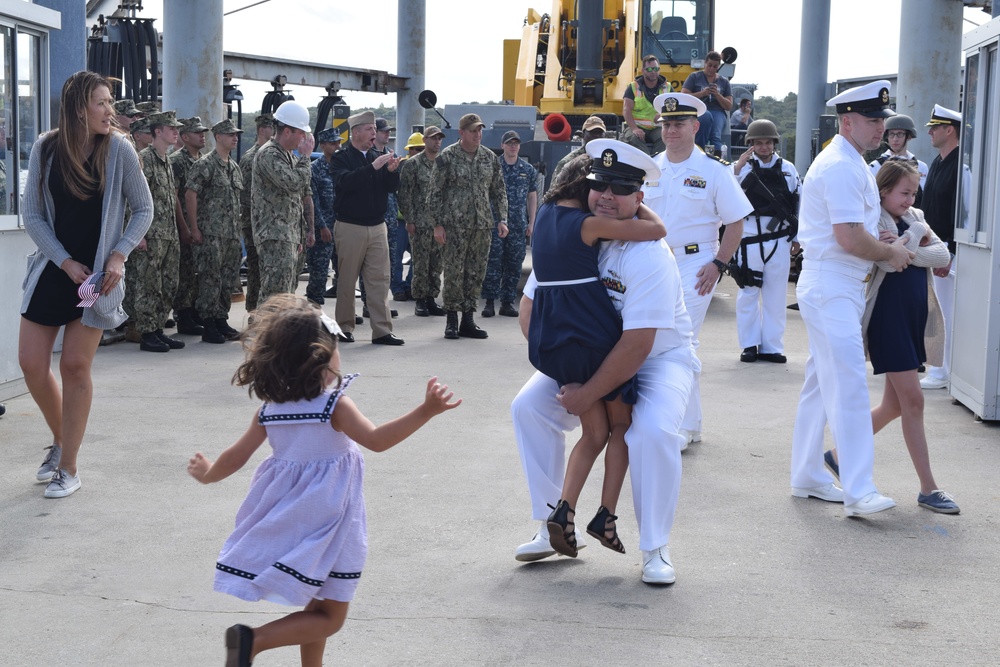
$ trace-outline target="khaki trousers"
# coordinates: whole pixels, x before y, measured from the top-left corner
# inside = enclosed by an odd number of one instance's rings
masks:
[[[373,340],[393,332],[388,301],[390,272],[388,245],[386,226],[384,222],[374,226],[357,225],[338,220],[333,233],[338,258],[336,320],[343,331],[352,333],[355,328],[355,301],[354,290],[360,275],[365,285]]]

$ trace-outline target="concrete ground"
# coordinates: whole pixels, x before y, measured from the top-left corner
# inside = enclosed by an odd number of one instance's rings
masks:
[[[1000,536],[996,469],[1000,469],[1000,429],[978,421],[943,390],[926,392],[926,426],[937,481],[961,503],[961,516],[940,516],[916,506],[917,483],[897,422],[877,436],[876,481],[900,506],[865,519],[846,519],[839,505],[789,497],[788,472],[792,424],[806,357],[806,337],[798,312],[788,311],[787,365],[739,363],[734,318],[735,286],[726,279],[715,296],[702,334],[704,440],[684,453],[684,479],[671,547],[678,583],[662,589],[641,584],[637,531],[626,485],[618,525],[628,553],[620,556],[591,541],[578,558],[519,564],[512,551],[536,530],[512,434],[508,405],[531,371],[515,319],[480,320],[491,336],[485,341],[443,339],[444,318],[416,318],[410,302],[401,304],[395,332],[407,341],[402,349],[370,345],[367,324],[357,330],[358,343],[342,346],[344,371],[362,373],[350,393],[367,417],[381,423],[417,405],[431,374],[450,384],[464,402],[388,453],[366,454],[370,555],[345,628],[328,642],[326,663],[361,665],[669,665],[994,665],[1000,661]],[[8,401],[0,430],[0,664],[17,667],[46,664],[119,666],[223,664],[223,629],[237,622],[258,626],[290,611],[271,603],[248,603],[211,591],[215,560],[265,446],[245,469],[217,485],[200,486],[185,474],[186,460],[198,449],[213,457],[242,434],[259,403],[229,381],[242,356],[239,344],[209,345],[187,336],[188,348],[166,354],[141,353],[133,343],[100,348],[94,368],[95,400],[81,458],[82,490],[64,500],[46,500],[33,478],[49,436],[38,409],[28,395]],[[601,470],[596,470],[578,505],[584,524],[598,505]],[[273,667],[299,665],[296,648],[265,652],[254,664]],[[873,402],[881,395],[882,379],[870,379]]]

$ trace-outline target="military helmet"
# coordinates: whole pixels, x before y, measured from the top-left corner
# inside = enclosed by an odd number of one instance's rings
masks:
[[[780,137],[775,124],[772,121],[764,119],[761,119],[751,122],[747,129],[745,136],[745,142],[748,146],[756,139],[771,139],[778,141]]]
[[[902,114],[898,114],[885,120],[885,129],[886,135],[891,130],[906,130],[910,139],[916,138],[917,134],[914,123],[911,117]]]
[[[424,135],[419,132],[415,132],[411,134],[405,147],[406,151],[412,148],[424,148]]]

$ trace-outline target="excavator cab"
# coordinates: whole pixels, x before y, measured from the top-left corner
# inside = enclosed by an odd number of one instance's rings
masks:
[[[659,60],[664,74],[675,89],[679,89],[690,72],[704,67],[704,57],[712,48],[711,39],[714,23],[714,3],[707,0],[642,0],[642,30],[640,39],[642,56],[653,55]]]

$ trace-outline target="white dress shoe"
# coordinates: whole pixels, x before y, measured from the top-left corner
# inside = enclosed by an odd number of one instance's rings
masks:
[[[817,498],[829,502],[837,502],[841,503],[845,500],[842,489],[831,482],[823,486],[808,488],[799,488],[793,487],[791,491],[792,496],[802,498]]]
[[[531,562],[541,560],[556,555],[556,551],[552,548],[549,537],[547,522],[542,520],[540,528],[532,540],[519,546],[515,551],[515,560],[522,562]],[[583,538],[583,534],[577,528],[575,535],[578,551],[586,546]]]
[[[867,515],[890,509],[896,506],[895,500],[882,495],[877,492],[872,492],[857,502],[849,505],[845,505],[844,509],[846,516]]]
[[[679,434],[685,438],[686,444],[699,443],[702,441],[702,435],[701,431],[693,431],[684,429],[680,429]]]
[[[920,380],[920,385],[922,389],[940,389],[947,388],[949,384],[947,380],[935,378],[930,376],[926,376]]]
[[[668,545],[663,545],[657,549],[650,551],[642,551],[643,564],[642,573],[642,581],[649,584],[658,584],[662,585],[673,584],[676,579],[674,569],[670,561],[669,550]]]

